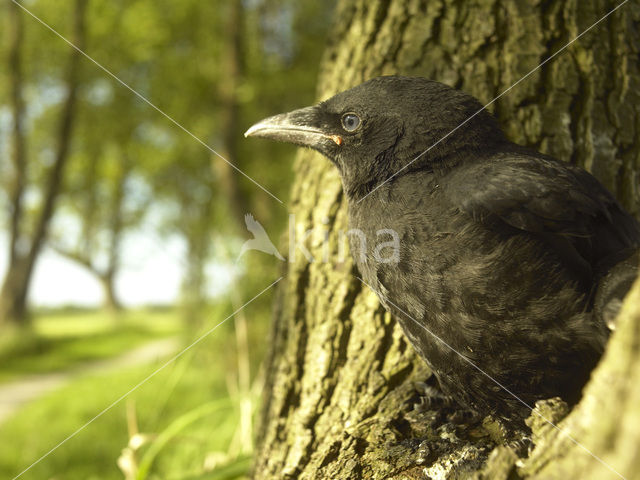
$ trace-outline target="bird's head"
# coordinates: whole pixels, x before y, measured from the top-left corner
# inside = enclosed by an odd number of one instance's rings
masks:
[[[253,125],[244,135],[283,141],[315,149],[332,161],[338,167],[346,193],[351,198],[365,195],[388,178],[417,170],[449,167],[454,158],[480,151],[503,141],[504,137],[495,120],[474,97],[437,82],[417,77],[385,76],[372,79],[358,86],[340,93],[316,105],[267,118]]]

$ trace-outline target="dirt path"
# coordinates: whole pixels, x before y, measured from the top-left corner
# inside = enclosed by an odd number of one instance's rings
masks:
[[[26,403],[36,399],[53,390],[58,388],[83,375],[105,373],[129,366],[134,366],[152,362],[168,356],[177,351],[179,344],[179,338],[169,338],[151,342],[110,359],[91,362],[67,371],[29,376],[0,386],[0,424]]]

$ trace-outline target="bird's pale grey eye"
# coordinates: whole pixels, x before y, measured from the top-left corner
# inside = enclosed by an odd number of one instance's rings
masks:
[[[342,116],[341,122],[343,127],[346,131],[351,132],[355,131],[359,126],[361,122],[359,116],[354,113],[347,113]]]

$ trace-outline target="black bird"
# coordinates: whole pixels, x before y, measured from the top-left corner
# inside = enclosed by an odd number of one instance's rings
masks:
[[[393,229],[398,235],[400,248],[398,262],[379,262],[371,248],[363,252],[358,240],[351,240],[352,255],[365,282],[375,290],[384,306],[396,317],[412,345],[432,369],[444,392],[468,408],[504,419],[508,425],[518,424],[531,413],[522,402],[532,406],[536,400],[557,396],[574,404],[602,353],[608,337],[607,320],[614,315],[637,273],[640,225],[591,174],[587,171],[508,141],[492,115],[472,96],[437,82],[421,78],[388,76],[376,78],[313,106],[268,118],[251,127],[245,135],[279,140],[313,148],[331,160],[339,170],[348,203],[350,228],[360,229],[371,240],[380,229]]]

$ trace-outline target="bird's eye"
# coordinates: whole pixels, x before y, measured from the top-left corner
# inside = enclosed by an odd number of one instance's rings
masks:
[[[347,113],[342,116],[341,122],[343,127],[346,131],[351,132],[355,131],[359,126],[361,122],[359,116],[354,113]]]

